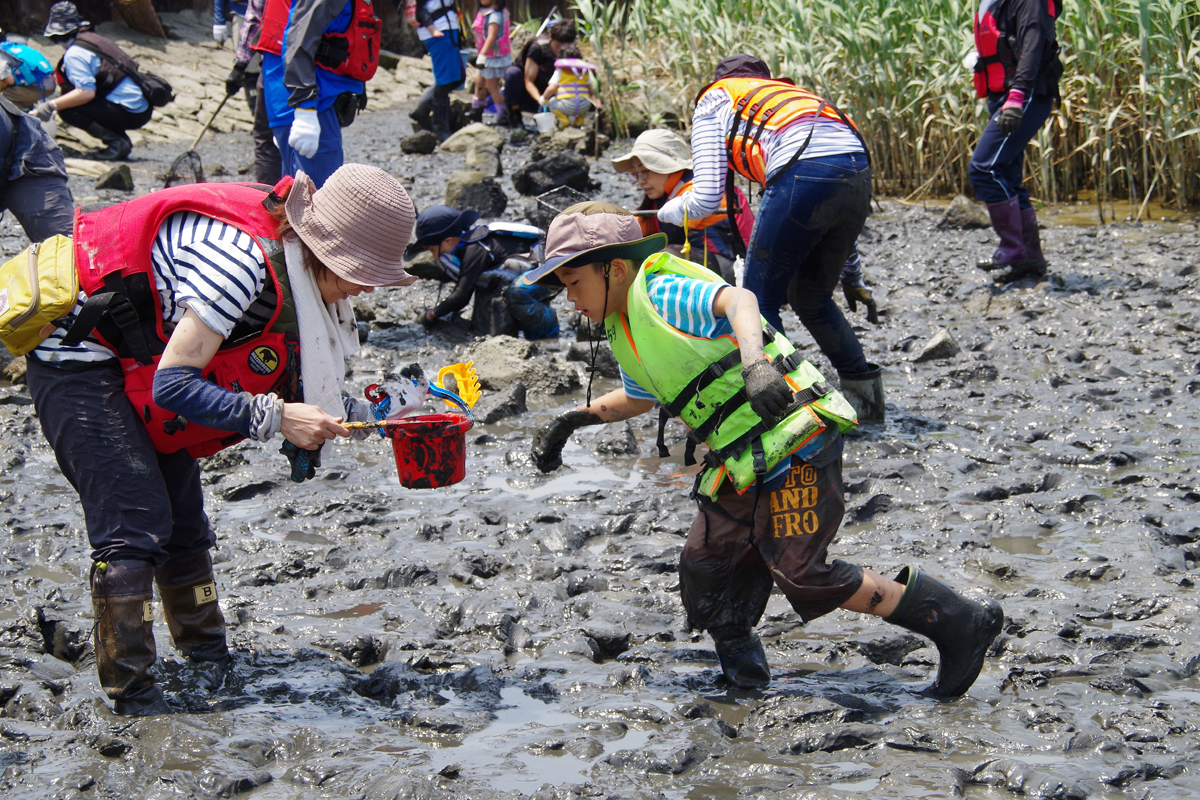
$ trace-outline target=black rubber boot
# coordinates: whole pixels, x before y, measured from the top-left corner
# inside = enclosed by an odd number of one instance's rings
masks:
[[[118,715],[143,716],[171,713],[152,672],[156,656],[151,609],[154,566],[151,561],[126,560],[93,563],[90,579],[95,617],[94,643],[98,675],[102,688],[114,704],[114,710]]]
[[[104,142],[105,148],[88,152],[84,157],[88,159],[109,161],[126,160],[132,151],[132,143],[128,135],[123,132],[114,131],[94,121],[85,129],[87,133]]]
[[[519,129],[524,127],[522,111],[520,104],[507,105],[507,109],[508,113],[507,118],[507,123],[510,128]]]
[[[946,585],[913,567],[904,567],[894,579],[906,587],[898,607],[884,620],[931,639],[939,651],[939,666],[936,681],[922,693],[937,698],[955,698],[965,694],[977,678],[987,651],[1002,629],[1004,615],[1001,606],[994,600],[975,601],[962,596]]]
[[[881,369],[878,364],[867,364],[870,368],[869,372],[857,374],[839,373],[841,394],[857,412],[858,422],[883,423],[886,419],[886,407],[882,380]]]
[[[433,104],[433,89],[431,86],[421,97],[416,108],[409,115],[411,121],[415,132],[421,130],[433,131],[431,119],[431,115]]]
[[[195,662],[214,662],[227,667],[231,660],[227,646],[225,622],[219,603],[209,550],[173,557],[154,571],[166,619],[176,648],[186,657]]]
[[[450,103],[449,98],[441,98],[435,96],[432,102],[432,129],[439,141],[445,141],[450,135]]]
[[[714,638],[715,648],[723,672],[727,680],[735,686],[745,689],[764,689],[770,684],[771,674],[764,649],[759,637],[748,628],[735,631],[731,630],[710,631]]]

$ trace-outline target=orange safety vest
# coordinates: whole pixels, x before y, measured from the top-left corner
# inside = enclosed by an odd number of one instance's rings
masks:
[[[853,122],[828,101],[785,80],[737,77],[718,80],[702,89],[697,98],[697,104],[710,90],[723,89],[731,96],[734,110],[734,121],[725,140],[729,167],[746,178],[765,186],[769,184],[766,172],[766,159],[758,141],[765,130],[778,131],[803,116],[822,117],[846,124],[858,135],[857,129]],[[801,147],[794,158],[798,158],[805,148]]]

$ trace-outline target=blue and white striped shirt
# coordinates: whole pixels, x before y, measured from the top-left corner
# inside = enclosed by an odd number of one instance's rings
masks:
[[[169,216],[160,227],[151,252],[152,270],[162,306],[165,333],[170,333],[189,307],[212,330],[227,338],[239,320],[261,329],[269,321],[276,300],[272,286],[267,286],[267,272],[261,251],[251,236],[234,226],[194,212],[178,212]],[[58,328],[32,352],[40,361],[100,361],[115,358],[114,352],[89,335],[78,347],[64,347],[61,341],[67,330]],[[79,313],[87,296],[82,292],[69,320]],[[266,287],[268,296],[262,296]]]

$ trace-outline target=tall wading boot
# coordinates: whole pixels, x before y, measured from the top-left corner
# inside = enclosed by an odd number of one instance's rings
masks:
[[[414,132],[421,130],[433,131],[431,119],[431,115],[433,104],[433,90],[431,86],[421,97],[417,105],[409,115],[414,128]]]
[[[1000,240],[1000,244],[989,260],[977,262],[977,267],[985,271],[1029,269],[1032,265],[1025,247],[1022,216],[1018,198],[1014,196],[1001,202],[988,204],[987,207],[992,225]]]
[[[171,636],[178,651],[193,662],[212,663],[220,667],[222,673],[232,662],[227,646],[225,621],[219,604],[210,552],[206,550],[171,558],[164,564],[155,569],[155,578]]]
[[[1040,278],[1045,276],[1048,266],[1041,249],[1040,235],[1036,215],[1036,209],[1031,208],[1021,209],[1022,231],[1023,242],[1027,258],[1023,265],[1015,265],[1006,273],[994,277],[995,282],[1008,283],[1027,277]]]
[[[524,125],[521,104],[507,104],[507,123],[510,128],[517,129],[523,129]]]
[[[1002,629],[1004,615],[1001,607],[995,600],[973,601],[914,567],[904,567],[894,579],[906,587],[896,610],[884,620],[931,639],[939,651],[939,666],[936,681],[922,693],[937,698],[954,698],[965,694],[977,678],[989,648]]]
[[[110,161],[125,160],[132,153],[132,143],[128,135],[123,132],[114,131],[96,122],[92,122],[85,130],[89,134],[100,140],[107,146],[103,149],[91,151],[84,156],[89,159]]]
[[[448,97],[444,98],[435,96],[432,102],[432,128],[439,141],[445,141],[450,135],[450,102]]]
[[[98,674],[101,686],[113,703],[116,714],[130,716],[143,716],[171,713],[152,672],[156,656],[151,607],[154,564],[140,559],[107,562],[94,562],[90,577],[95,619],[94,643]]]
[[[881,366],[874,364],[868,364],[870,371],[863,373],[851,374],[839,372],[840,391],[850,405],[856,410],[859,422],[880,423],[885,421],[886,413]]]
[[[764,689],[770,684],[771,674],[764,649],[759,637],[753,633],[751,628],[731,625],[709,630],[714,639],[715,649],[724,675],[733,685],[745,689]]]

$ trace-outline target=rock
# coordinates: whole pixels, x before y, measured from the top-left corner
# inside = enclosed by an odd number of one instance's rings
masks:
[[[961,352],[961,348],[946,328],[940,328],[913,359],[913,363],[922,363],[937,360],[943,360],[951,358]]]
[[[577,153],[587,156],[595,155],[596,135],[595,130],[570,127],[549,133],[540,134],[531,149],[531,160],[539,160],[564,151]],[[609,143],[609,137],[599,134],[601,150],[607,149]]]
[[[468,148],[465,160],[465,167],[467,171],[477,171],[489,176],[498,176],[502,174],[499,148],[481,145]]]
[[[428,155],[434,152],[438,145],[437,136],[432,131],[420,130],[415,133],[407,137],[403,138],[400,142],[400,148],[403,153],[410,154]]]
[[[986,228],[991,226],[990,218],[987,213],[982,207],[965,196],[960,194],[955,196],[938,224],[939,229],[953,228],[964,230]]]
[[[516,172],[513,176],[514,188],[523,195],[538,195],[560,187],[565,186],[581,191],[588,186],[590,174],[589,166],[585,158],[577,153],[561,152],[545,158],[531,162]]]
[[[454,172],[447,183],[444,204],[457,208],[474,208],[485,218],[495,218],[501,216],[507,208],[508,198],[496,180],[478,171]]]
[[[595,453],[602,455],[636,455],[639,451],[637,441],[627,421],[622,425],[605,426],[595,437]]]
[[[477,421],[487,425],[509,418],[518,416],[527,412],[526,399],[527,390],[523,382],[518,381],[502,392],[484,398],[473,411]]]
[[[509,135],[509,143],[514,144],[523,144],[527,142],[530,136],[529,132],[522,127],[512,129]]]
[[[127,192],[132,192],[134,188],[133,178],[129,167],[125,163],[109,170],[95,182],[94,188],[98,190],[109,189]]]
[[[479,123],[472,123],[459,130],[443,142],[440,147],[443,152],[454,153],[467,153],[471,147],[488,147],[493,148],[498,152],[504,143],[504,137],[494,127]]]
[[[510,336],[498,336],[475,343],[468,351],[468,359],[474,362],[481,386],[486,390],[499,391],[519,381],[530,365],[530,359],[536,352],[536,346],[531,342]]]
[[[620,379],[620,371],[618,363],[612,353],[611,348],[605,343],[596,348],[595,359],[595,365],[600,376],[612,379]],[[591,365],[592,357],[591,348],[579,343],[572,343],[568,349],[566,360],[574,362],[581,362],[587,365]]]
[[[379,68],[390,71],[394,71],[399,66],[401,55],[381,48],[378,54],[378,60]]]
[[[441,281],[445,279],[445,274],[430,252],[422,249],[411,261],[405,263],[405,270],[418,278]]]

